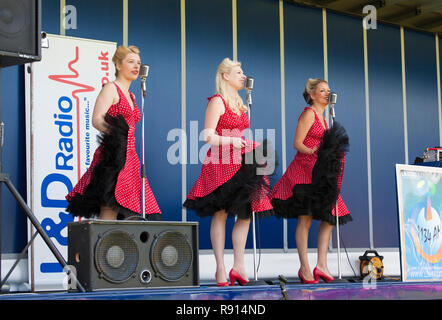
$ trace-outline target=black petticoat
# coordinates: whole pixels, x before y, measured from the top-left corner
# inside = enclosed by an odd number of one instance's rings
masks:
[[[265,175],[258,175],[257,170],[266,166],[265,160],[275,162],[275,170],[266,177],[271,177],[276,170],[277,163],[273,153],[268,155],[268,141],[264,139],[264,142],[252,151],[252,163],[248,162],[250,155],[242,154],[242,164],[239,170],[231,178],[208,195],[194,199],[186,199],[183,206],[196,212],[198,216],[203,217],[213,216],[215,212],[219,211],[224,209],[228,214],[228,216],[246,220],[252,218],[251,197],[254,192],[263,186],[265,192],[266,197],[270,189],[269,182],[264,179]],[[273,209],[254,213],[258,217],[268,217],[274,215]],[[264,160],[260,157],[263,156]]]
[[[99,217],[101,206],[107,206],[118,212],[117,220],[121,220],[126,219],[130,220],[135,219],[142,219],[140,214],[122,206],[118,203],[115,197],[115,189],[119,172],[123,169],[126,161],[126,157],[127,139],[129,127],[123,115],[119,115],[115,117],[106,114],[105,119],[108,130],[107,134],[100,134],[97,141],[103,146],[99,156],[99,160],[93,169],[90,182],[86,188],[84,194],[76,193],[65,210],[73,215],[86,218]],[[158,213],[145,215],[147,220],[162,220],[162,216]]]
[[[333,127],[324,132],[318,152],[318,157],[312,172],[312,182],[309,184],[296,184],[293,188],[291,197],[285,200],[275,198],[271,200],[275,211],[275,215],[281,218],[297,218],[301,215],[310,215],[316,220],[325,221],[336,226],[336,216],[331,215],[332,209],[336,204],[340,192],[337,182],[341,174],[341,162],[349,147],[349,140],[345,130],[339,123],[335,122]],[[341,225],[353,220],[349,213],[343,216],[339,216],[339,224]]]

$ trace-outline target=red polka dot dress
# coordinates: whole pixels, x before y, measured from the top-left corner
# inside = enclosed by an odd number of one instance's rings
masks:
[[[303,143],[308,148],[319,147],[314,154],[306,154],[298,151],[293,160],[283,175],[270,192],[269,196],[277,216],[284,218],[296,218],[300,215],[312,215],[314,219],[326,221],[332,224],[336,224],[336,199],[338,206],[339,223],[342,224],[352,220],[348,210],[339,193],[341,187],[345,163],[345,152],[348,147],[348,139],[343,128],[336,122],[332,129],[328,129],[328,126],[324,118],[325,129],[314,109],[306,106],[303,113],[310,109],[315,113],[315,120],[308,132]]]
[[[265,143],[261,144],[251,140],[247,140],[247,146],[241,149],[235,148],[231,145],[217,146],[211,146],[206,155],[200,175],[187,196],[184,207],[194,210],[200,217],[211,216],[217,211],[225,209],[228,214],[243,219],[249,219],[253,211],[261,217],[272,215],[273,209],[268,197],[269,187],[269,180],[267,175],[261,174],[265,169],[265,163],[258,156],[262,155]],[[216,129],[216,133],[221,136],[238,137],[242,138],[244,130],[249,127],[249,121],[246,113],[237,114],[232,111],[220,94],[208,98],[209,102],[213,97],[220,97],[224,103],[225,111],[219,119]]]
[[[100,145],[96,150],[91,165],[66,197],[69,203],[67,210],[75,216],[90,218],[95,215],[99,215],[101,206],[108,206],[119,212],[119,219],[127,218],[132,215],[141,215],[141,183],[140,162],[135,149],[135,125],[141,118],[141,114],[136,103],[134,95],[129,91],[135,109],[132,109],[127,99],[119,87],[115,83],[119,96],[119,102],[111,106],[107,112],[105,119],[108,129],[108,133],[100,136],[101,141]],[[146,216],[147,220],[161,220],[161,212],[149,184],[146,179],[144,183]]]

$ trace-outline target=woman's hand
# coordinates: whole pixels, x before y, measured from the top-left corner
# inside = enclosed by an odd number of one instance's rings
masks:
[[[230,139],[232,139],[232,143],[233,147],[238,148],[238,149],[243,148],[247,146],[247,141],[241,138],[237,137],[234,137]]]
[[[309,150],[311,150],[311,153],[309,154],[313,154],[318,150],[318,146],[315,146]]]

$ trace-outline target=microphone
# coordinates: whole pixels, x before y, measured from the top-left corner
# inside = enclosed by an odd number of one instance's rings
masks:
[[[253,88],[254,80],[255,79],[251,77],[247,77],[246,80],[245,88],[247,92],[247,101],[248,107],[251,107],[252,105],[252,101],[251,92]]]
[[[333,118],[335,117],[334,106],[336,104],[337,100],[337,93],[333,92],[330,92],[329,97],[329,104],[331,115]]]
[[[139,76],[141,80],[141,87],[143,95],[145,98],[146,92],[146,81],[149,71],[149,66],[145,64],[140,65]]]

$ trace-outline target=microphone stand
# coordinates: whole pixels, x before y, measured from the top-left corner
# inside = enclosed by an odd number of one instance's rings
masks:
[[[340,241],[339,220],[338,204],[338,200],[336,200],[335,210],[336,218],[336,223],[337,243],[337,252],[338,272],[338,279],[342,281],[341,266],[341,262]],[[334,103],[330,103],[329,105],[331,118],[331,126],[332,128],[334,124],[335,114],[334,107]]]
[[[146,88],[145,79],[141,79],[141,106],[142,124],[141,147],[141,154],[142,152],[141,159],[141,211],[143,220],[145,220],[146,215],[145,212],[145,188],[146,174],[145,165],[144,142],[145,138],[144,125],[144,100],[146,96]]]
[[[253,246],[253,254],[254,276],[254,280],[249,281],[247,285],[266,285],[268,284],[264,281],[260,280],[259,281],[257,276],[256,249],[256,243],[255,222],[255,213],[256,212],[252,211],[252,224]],[[249,122],[249,126],[250,128],[251,110],[252,102],[251,93],[251,89],[246,89],[247,91],[247,102],[248,112]]]

